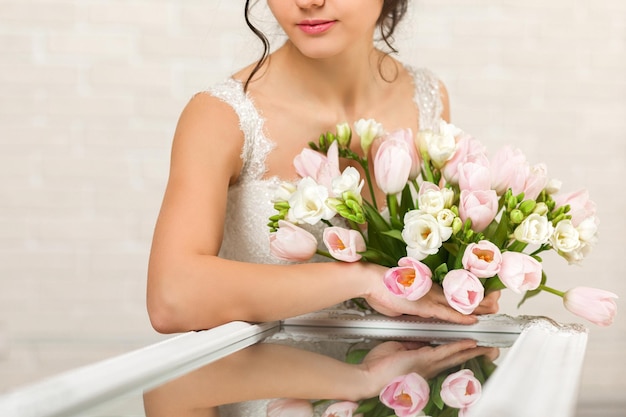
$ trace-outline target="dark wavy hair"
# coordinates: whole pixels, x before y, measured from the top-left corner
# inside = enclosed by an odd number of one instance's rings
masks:
[[[379,29],[381,38],[389,50],[386,54],[398,52],[393,45],[393,34],[397,26],[406,13],[408,5],[408,0],[384,0],[380,16],[377,21],[377,25]],[[270,47],[269,41],[262,31],[257,28],[251,21],[250,14],[251,3],[256,3],[256,1],[246,0],[244,14],[246,23],[249,28],[260,40],[263,46],[263,51],[261,56],[248,76],[244,85],[244,91],[246,91],[249,84],[254,75],[256,74],[267,60],[269,55]],[[379,72],[380,70],[380,61],[379,63]]]

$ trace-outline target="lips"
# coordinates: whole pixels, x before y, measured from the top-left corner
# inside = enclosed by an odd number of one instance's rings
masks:
[[[318,20],[306,20],[299,23],[297,25],[302,31],[308,34],[314,35],[323,33],[329,30],[337,22],[333,20],[322,20],[316,19]]]

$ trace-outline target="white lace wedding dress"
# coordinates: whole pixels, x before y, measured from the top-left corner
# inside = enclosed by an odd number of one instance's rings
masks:
[[[265,178],[266,169],[265,162],[267,155],[272,151],[274,144],[264,133],[264,119],[257,110],[252,100],[244,93],[242,83],[230,78],[210,89],[207,93],[219,98],[232,107],[239,117],[240,127],[246,139],[241,154],[243,166],[238,182],[229,189],[224,235],[220,256],[235,260],[264,264],[281,262],[272,256],[269,251],[269,239],[268,218],[275,213],[271,202],[275,187],[281,182],[279,178]],[[429,70],[406,67],[414,79],[414,97],[419,113],[420,129],[437,127],[443,110],[438,80]],[[266,416],[266,401],[252,401],[220,407],[221,417],[241,417]],[[326,350],[324,343],[313,349]]]

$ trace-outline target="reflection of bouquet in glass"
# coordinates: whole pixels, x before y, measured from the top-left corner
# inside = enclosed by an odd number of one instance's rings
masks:
[[[387,286],[394,294],[414,301],[426,294],[434,283],[441,285],[451,307],[465,314],[471,313],[480,303],[486,292],[507,288],[524,295],[520,303],[542,291],[560,295],[569,310],[599,325],[610,325],[615,314],[615,293],[580,286],[564,293],[547,286],[539,254],[551,249],[571,263],[580,263],[597,241],[598,221],[594,204],[585,190],[561,194],[559,181],[549,180],[544,164],[530,165],[521,151],[505,146],[490,158],[480,142],[451,124],[441,122],[438,131],[422,131],[414,138],[409,128],[388,133],[375,120],[360,120],[354,125],[365,158],[350,150],[352,130],[346,123],[337,126],[337,132],[324,134],[293,160],[301,179],[296,183],[284,182],[279,188],[273,201],[277,213],[270,218],[270,249],[275,256],[290,261],[305,261],[317,253],[345,262],[364,260],[391,267],[384,278]],[[317,239],[302,226],[324,223],[323,241],[328,251],[319,251]],[[386,194],[384,207],[375,199],[374,184]],[[353,165],[340,171],[340,159],[351,161]],[[369,200],[361,196],[364,185],[369,191]]]
[[[460,365],[450,368],[427,380],[415,373],[399,376],[388,383],[381,391],[379,396],[358,401],[340,401],[318,400],[313,402],[301,399],[279,399],[271,401],[268,406],[268,416],[273,417],[295,416],[302,417],[313,417],[314,409],[324,417],[350,417],[354,416],[369,417],[410,417],[422,415],[433,417],[462,417],[481,397],[482,387],[496,368],[494,362],[486,356],[479,356],[468,360]],[[365,349],[356,349],[348,353],[347,362],[354,364],[360,363],[369,350]]]
[[[425,415],[433,417],[450,417],[463,416],[481,397],[483,385],[497,367],[487,356],[479,356],[471,359],[460,365],[444,371],[428,380],[416,373],[399,376],[385,386],[379,396],[358,402],[358,407],[354,407],[354,415],[362,415],[366,417],[382,417],[393,416],[404,417],[420,415]],[[348,362],[358,363],[359,356],[364,355],[367,351],[355,351],[348,355]],[[330,416],[333,414],[324,414]]]

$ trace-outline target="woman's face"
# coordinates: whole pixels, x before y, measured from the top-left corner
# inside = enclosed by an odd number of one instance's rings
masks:
[[[377,21],[382,9],[383,0],[267,0],[268,6],[290,40],[302,54],[311,58],[328,58],[338,55],[352,47],[371,46]]]

